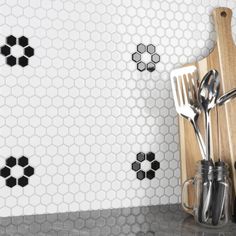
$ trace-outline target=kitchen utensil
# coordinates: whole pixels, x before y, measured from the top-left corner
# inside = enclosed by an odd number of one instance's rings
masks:
[[[199,104],[197,98],[198,78],[197,71],[195,66],[190,66],[183,69],[176,69],[171,72],[171,81],[173,94],[176,110],[181,116],[190,121],[194,129],[195,133],[199,146],[201,154],[204,160],[206,156],[205,145],[198,126],[197,122],[200,112]]]
[[[217,138],[217,147],[218,145],[217,151],[219,160],[215,163],[215,172],[213,190],[214,192],[212,200],[212,203],[214,207],[212,209],[212,224],[214,225],[218,225],[220,221],[223,210],[226,190],[224,182],[224,174],[223,172],[225,168],[225,164],[221,159],[221,150],[220,146],[221,140],[221,134],[220,127],[221,123],[219,121],[219,106],[216,106],[216,110]],[[234,95],[234,91],[232,94],[231,91],[230,91],[217,100],[218,105],[221,105],[226,103],[231,100],[231,96],[230,94]]]
[[[234,89],[236,88],[232,89],[223,95],[221,97],[217,99],[217,105],[221,106],[227,103],[232,100],[236,97],[236,89]]]
[[[202,190],[200,198],[199,209],[199,221],[202,222],[207,222],[208,218],[209,220],[211,202],[212,200],[212,191],[214,178],[213,175],[213,167],[214,169],[213,163],[212,161],[204,160],[201,161],[203,171],[202,172]]]
[[[199,102],[204,112],[205,118],[205,132],[206,156],[207,160],[210,161],[211,157],[211,126],[210,113],[211,109],[215,107],[216,106],[216,102],[218,98],[220,85],[220,81],[218,76],[218,72],[215,70],[210,70],[204,77],[201,82],[199,88],[198,92],[198,96]]]
[[[236,49],[231,33],[231,22],[232,12],[229,8],[221,7],[213,10],[213,21],[215,26],[217,39],[215,46],[207,57],[191,65],[197,66],[199,77],[201,79],[210,69],[215,69],[219,72],[221,83],[221,87],[220,94],[224,94],[234,88],[236,88]],[[236,103],[233,101],[223,106],[220,107],[219,118],[221,133],[221,160],[228,164],[230,169],[234,170],[234,163],[236,160],[236,127],[235,123],[236,121],[235,117]],[[186,120],[180,117],[179,120],[180,144],[181,164],[181,177],[182,183],[187,179],[188,179],[195,175],[195,163],[199,160],[201,160],[201,156],[198,150],[198,145],[192,128]],[[212,152],[212,158],[217,157],[218,158],[216,145],[217,143],[216,124],[212,123]],[[236,171],[231,171],[234,185],[236,188]],[[200,116],[198,120],[198,124],[201,130],[203,123],[203,117]],[[211,116],[212,120],[215,120],[216,112],[212,111]],[[190,194],[191,199],[188,199],[193,202],[193,198]],[[188,63],[187,67],[190,66]]]
[[[201,171],[202,179],[202,183],[201,181],[202,186],[202,190],[200,194],[200,200],[199,205],[198,218],[199,222],[207,222],[209,218],[210,214],[210,207],[212,199],[212,195],[213,177],[213,161],[203,160],[201,161],[202,169],[202,173]]]
[[[221,217],[222,217],[223,208],[226,195],[226,187],[224,181],[224,175],[223,171],[224,171],[225,164],[224,162],[219,160],[215,164],[217,172],[216,170],[215,174],[214,189],[214,193],[212,201],[214,206],[212,209],[212,224],[214,225],[218,225]]]
[[[210,171],[210,167],[213,168],[213,165],[211,159],[212,156],[211,151],[211,126],[210,113],[211,109],[215,107],[216,106],[216,102],[218,98],[220,85],[220,81],[218,76],[218,72],[215,70],[210,70],[204,77],[201,82],[199,87],[198,94],[199,103],[200,103],[205,115],[205,128],[206,134],[205,132],[206,153],[207,161],[203,163],[206,165],[207,174],[203,174],[203,185],[202,198],[203,198],[201,203],[203,204],[202,209],[201,219],[204,223],[208,220],[209,216],[209,210],[212,193],[213,180],[212,176],[208,174],[208,171]],[[209,179],[207,178],[210,177]]]

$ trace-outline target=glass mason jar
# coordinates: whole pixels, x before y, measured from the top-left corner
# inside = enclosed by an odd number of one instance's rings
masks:
[[[214,166],[212,161],[202,160],[197,163],[197,171],[196,176],[192,178],[185,181],[183,185],[182,192],[182,205],[184,210],[188,213],[192,214],[195,220],[198,224],[210,227],[219,227],[223,226],[227,224],[231,217],[231,203],[232,199],[231,192],[232,192],[231,181],[229,175],[228,165],[221,161],[216,162]],[[192,186],[194,190],[193,199],[193,206],[190,206],[188,199],[189,187]]]

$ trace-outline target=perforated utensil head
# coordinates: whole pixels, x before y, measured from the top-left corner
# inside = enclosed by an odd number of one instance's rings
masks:
[[[199,84],[198,83],[198,75],[197,68],[194,66],[188,66],[183,68],[175,69],[171,72],[171,81],[172,89],[176,110],[178,114],[188,119],[193,120],[196,115],[199,115],[200,112],[198,100],[198,94],[197,89]]]
[[[204,77],[201,82],[199,87],[198,96],[199,102],[203,108],[203,109],[208,111],[210,110],[217,104],[217,100],[219,95],[220,84],[220,80],[218,76],[218,72],[215,70],[210,70]]]

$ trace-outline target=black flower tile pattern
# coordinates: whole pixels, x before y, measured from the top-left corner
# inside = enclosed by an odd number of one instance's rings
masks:
[[[142,72],[142,71],[146,70],[150,72],[152,72],[156,69],[156,65],[159,61],[160,63],[160,57],[156,52],[156,47],[152,44],[147,45],[147,46],[141,43],[142,44],[137,45],[137,50],[136,52],[132,54],[132,60],[137,63],[137,69]],[[146,63],[142,60],[142,56],[145,54],[147,54],[148,55],[150,59],[149,59],[150,61]]]
[[[1,169],[0,170],[0,176],[6,179],[6,186],[10,187],[11,188],[17,185],[24,187],[29,184],[29,177],[31,177],[34,173],[34,169],[33,167],[29,165],[29,162],[27,157],[23,156],[18,159],[17,159],[11,155],[10,157],[6,159],[6,166]],[[12,173],[12,168],[16,166],[18,166],[22,171],[22,175],[18,177],[13,176]]]
[[[136,172],[136,175],[139,180],[143,180],[145,177],[151,180],[152,179],[155,177],[155,171],[159,169],[160,167],[160,163],[156,160],[155,159],[155,155],[153,152],[149,152],[146,154],[142,152],[141,152],[136,155],[136,161],[132,163],[132,170]],[[146,160],[146,164],[150,164],[150,168],[147,170],[143,170],[142,167],[143,169],[142,165]]]
[[[6,38],[6,44],[1,47],[1,54],[6,57],[6,64],[12,67],[13,66],[17,65],[17,64],[23,67],[27,66],[29,63],[29,58],[33,56],[34,54],[34,49],[30,46],[29,45],[29,41],[27,37],[23,36],[16,38],[15,36],[11,35],[7,37]],[[18,46],[22,49],[22,55],[18,56],[14,55],[13,48],[13,47]]]

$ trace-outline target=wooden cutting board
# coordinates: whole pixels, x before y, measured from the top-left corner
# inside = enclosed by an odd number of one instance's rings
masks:
[[[236,86],[236,47],[232,38],[231,25],[232,11],[228,8],[217,8],[213,10],[213,16],[217,37],[215,47],[209,56],[193,64],[198,68],[199,78],[202,78],[210,69],[215,69],[219,72],[221,79],[221,94],[225,93]],[[227,162],[230,168],[232,180],[233,179],[234,193],[236,189],[236,172],[234,166],[236,159],[236,99],[219,108],[220,138],[219,150],[218,145],[216,119],[216,109],[211,113],[212,117],[212,137],[213,157],[216,161],[220,156],[223,161]],[[201,159],[201,157],[197,142],[191,124],[186,119],[180,118],[179,121],[179,125],[181,152],[181,163],[182,183],[187,179],[194,176],[196,171],[196,162]],[[204,135],[203,126],[203,117],[201,116],[199,120],[200,127]],[[193,203],[193,197],[192,192],[189,195],[189,203]]]

